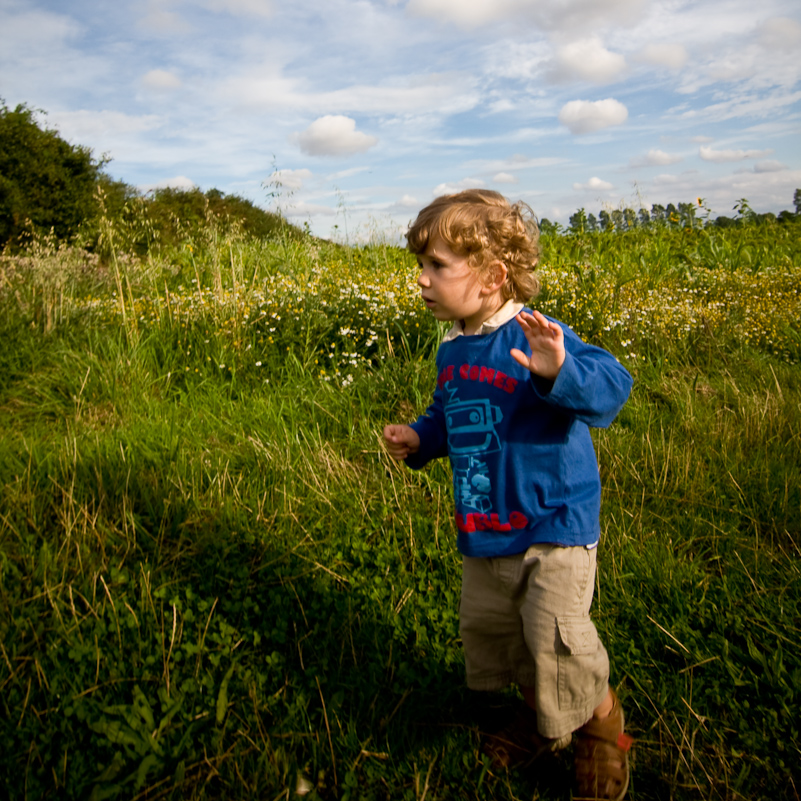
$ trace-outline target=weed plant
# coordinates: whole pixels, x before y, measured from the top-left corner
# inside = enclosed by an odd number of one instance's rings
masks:
[[[485,698],[465,690],[457,617],[460,564],[452,521],[450,471],[444,462],[414,473],[394,464],[382,450],[379,432],[386,421],[412,419],[426,407],[435,378],[431,357],[442,333],[418,301],[413,258],[389,246],[349,248],[294,235],[256,241],[209,218],[205,230],[137,257],[124,250],[125,232],[109,225],[100,258],[44,240],[0,265],[0,785],[11,799],[294,798],[346,799],[569,798],[569,754],[543,771],[496,773],[480,758],[479,737],[512,710],[514,691]],[[613,427],[595,434],[605,493],[595,614],[635,741],[630,797],[645,799],[794,799],[799,793],[801,674],[801,374],[798,367],[801,269],[797,227],[761,225],[708,231],[659,230],[545,239],[541,307],[616,354],[636,376],[632,397]]]

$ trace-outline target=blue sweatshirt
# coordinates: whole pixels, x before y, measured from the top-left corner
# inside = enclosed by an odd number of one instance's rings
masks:
[[[452,464],[458,549],[467,556],[490,557],[522,553],[532,544],[590,545],[599,541],[601,484],[589,427],[608,427],[627,399],[633,382],[627,370],[607,351],[585,343],[566,326],[554,320],[564,330],[565,361],[554,382],[533,375],[510,356],[512,347],[530,353],[522,328],[511,318],[489,333],[445,338],[436,355],[438,377],[432,405],[412,426],[420,437],[420,450],[406,458],[407,467],[419,469],[432,459],[448,455]]]

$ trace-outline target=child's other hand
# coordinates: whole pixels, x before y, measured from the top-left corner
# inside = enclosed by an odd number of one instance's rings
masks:
[[[533,315],[522,311],[516,318],[524,333],[531,351],[530,357],[517,349],[513,349],[509,352],[517,362],[534,374],[548,380],[555,380],[565,359],[564,335],[560,326],[553,322],[548,321],[540,312],[534,310]]]
[[[397,460],[403,460],[409,455],[415,453],[419,450],[420,442],[418,434],[409,425],[387,425],[383,430],[383,435],[387,450],[391,457]]]

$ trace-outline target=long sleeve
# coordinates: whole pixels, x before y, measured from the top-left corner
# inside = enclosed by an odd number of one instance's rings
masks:
[[[531,377],[532,386],[536,395],[545,402],[564,411],[589,426],[605,428],[609,426],[625,403],[630,393],[633,381],[630,374],[613,355],[601,348],[585,343],[566,326],[558,323],[563,328],[566,353],[564,363],[556,379],[552,382],[542,381],[535,376]]]
[[[416,432],[420,438],[420,447],[418,452],[407,457],[405,463],[410,469],[420,469],[431,460],[447,456],[448,452],[447,432],[443,404],[443,390],[439,388],[435,391],[432,404],[426,410],[411,426]]]

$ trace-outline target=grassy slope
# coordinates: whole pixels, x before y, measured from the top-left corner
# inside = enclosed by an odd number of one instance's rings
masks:
[[[430,359],[402,358],[397,347],[343,388],[300,366],[307,358],[274,357],[269,381],[243,356],[238,371],[209,369],[202,351],[185,375],[176,375],[178,349],[202,350],[206,328],[189,333],[166,321],[129,337],[121,327],[68,320],[43,334],[49,318],[6,295],[0,325],[0,672],[0,781],[13,798],[280,797],[294,793],[300,773],[320,798],[568,798],[569,760],[558,761],[539,777],[529,772],[493,776],[478,757],[478,731],[501,719],[513,698],[483,698],[464,690],[457,620],[459,558],[453,546],[449,473],[444,463],[415,474],[387,462],[377,434],[384,421],[412,416],[426,405],[434,375]],[[711,335],[677,357],[669,348],[633,364],[636,389],[616,424],[596,436],[605,491],[596,616],[637,743],[632,798],[797,798],[799,745],[797,714],[801,681],[799,549],[801,542],[801,376],[796,365]]]

